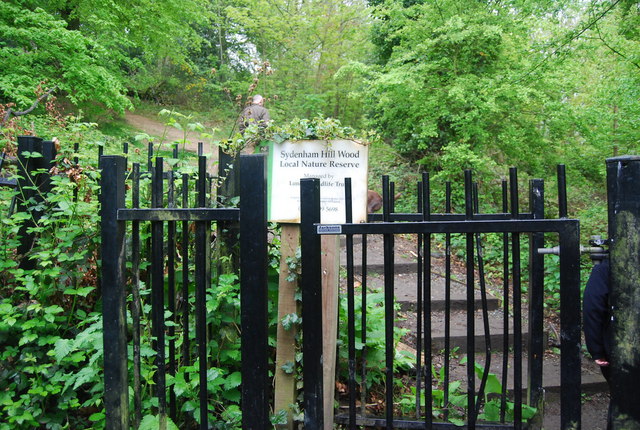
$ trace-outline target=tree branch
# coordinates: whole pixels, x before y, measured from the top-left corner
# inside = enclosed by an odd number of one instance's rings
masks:
[[[581,29],[570,36],[569,39],[554,49],[550,54],[546,56],[540,61],[531,68],[525,73],[512,82],[515,83],[519,82],[525,78],[530,75],[552,57],[556,55],[561,49],[567,46],[572,42],[580,37],[584,33],[606,16],[621,0],[616,0],[610,5],[598,16]]]
[[[618,55],[624,59],[628,61],[637,68],[640,69],[640,64],[637,63],[628,58],[628,57],[614,48],[608,44],[602,35],[598,26],[596,25],[595,27],[598,35],[598,39],[603,43],[603,45],[614,53]]]
[[[57,89],[57,86],[54,86],[38,97],[32,105],[32,106],[27,109],[23,111],[14,111],[11,107],[7,110],[3,119],[0,126],[3,126],[12,116],[16,117],[26,115],[32,112],[38,105],[42,101],[47,99],[51,93]]]

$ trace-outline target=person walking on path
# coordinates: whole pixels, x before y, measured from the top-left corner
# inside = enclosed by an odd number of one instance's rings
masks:
[[[601,263],[595,265],[587,282],[584,293],[583,306],[583,325],[587,349],[610,386],[610,380],[611,368],[610,363],[612,338],[610,321],[611,317],[609,301],[610,285],[610,272],[608,259],[604,259]],[[607,430],[612,428],[612,412],[610,403],[607,421]]]
[[[245,154],[250,154],[254,152],[256,144],[261,140],[263,134],[262,132],[267,126],[271,119],[269,112],[264,106],[264,99],[261,95],[257,94],[252,97],[252,103],[242,111],[238,119],[238,128],[241,134],[245,137],[246,143],[241,152]],[[245,133],[249,127],[254,124],[258,126],[258,134],[254,136],[252,135],[245,135]]]
[[[252,103],[244,109],[239,116],[238,125],[240,133],[244,134],[246,128],[253,124],[257,124],[259,128],[265,128],[270,119],[269,111],[264,106],[264,98],[260,95],[257,94],[252,97]]]

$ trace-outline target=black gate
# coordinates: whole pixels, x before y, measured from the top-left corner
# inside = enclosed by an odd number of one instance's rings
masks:
[[[465,171],[464,214],[451,213],[451,186],[446,187],[446,208],[444,213],[432,213],[429,176],[425,174],[418,186],[418,212],[411,214],[393,213],[393,184],[383,177],[383,214],[371,216],[368,223],[355,224],[351,222],[350,179],[346,180],[346,224],[320,225],[320,180],[310,178],[301,180],[302,219],[301,232],[302,253],[304,386],[305,429],[322,429],[322,347],[321,331],[322,311],[319,305],[321,291],[320,234],[344,235],[346,239],[347,273],[346,277],[348,349],[348,387],[347,414],[337,414],[336,421],[351,429],[367,426],[378,428],[457,428],[445,418],[455,409],[449,395],[452,382],[449,377],[452,350],[447,333],[442,353],[444,381],[441,418],[435,421],[433,406],[436,391],[431,383],[435,356],[431,320],[431,261],[435,238],[443,238],[446,262],[451,263],[451,235],[462,236],[466,262],[466,376],[462,382],[466,385],[465,406],[454,406],[465,411],[465,428],[526,428],[530,426],[523,419],[523,405],[538,406],[542,400],[544,268],[542,258],[536,251],[543,246],[545,233],[555,233],[560,244],[561,396],[561,429],[580,428],[580,271],[579,222],[567,217],[566,191],[564,166],[558,166],[559,219],[544,219],[544,188],[542,180],[531,180],[529,194],[530,212],[520,212],[517,171],[511,168],[509,180],[502,183],[503,213],[481,214],[478,210],[478,193],[470,171]],[[418,274],[417,281],[417,351],[413,384],[417,393],[415,415],[408,418],[394,413],[394,310],[394,237],[399,234],[417,235]],[[366,306],[361,316],[355,314],[354,257],[354,236],[362,236],[362,301],[367,301],[366,240],[372,234],[382,235],[384,252],[385,372],[384,416],[373,416],[366,413],[365,379],[366,347],[356,348],[356,342],[366,346]],[[498,234],[502,238],[504,257],[504,351],[513,350],[513,357],[508,359],[505,351],[501,377],[502,393],[491,393],[498,397],[500,408],[498,417],[490,422],[479,419],[486,397],[490,365],[493,352],[486,298],[482,238],[484,234]],[[523,330],[523,316],[521,238],[528,235],[530,251],[528,269],[529,279],[528,330]],[[483,365],[476,365],[476,290],[478,285],[481,293],[480,307]],[[523,400],[523,362],[528,366],[526,377],[528,398]],[[512,389],[507,391],[507,368],[513,370]],[[512,404],[513,422],[505,420],[507,404]],[[357,339],[355,321],[359,319],[361,338]],[[445,283],[448,292],[451,279],[447,271]],[[445,313],[445,326],[450,323],[449,317]]]
[[[240,272],[242,384],[243,428],[269,429],[269,409],[270,387],[268,377],[267,278],[266,173],[264,155],[241,156],[240,167],[240,208],[211,207],[205,157],[199,156],[197,178],[163,171],[163,159],[157,156],[155,166],[146,174],[151,176],[151,208],[140,208],[140,180],[143,175],[136,163],[130,171],[123,156],[101,156],[102,180],[102,284],[103,300],[106,426],[110,429],[128,429],[130,418],[139,425],[141,400],[140,385],[140,341],[141,307],[151,305],[151,328],[154,363],[152,388],[157,399],[155,409],[160,420],[170,417],[175,421],[180,409],[176,399],[174,387],[167,383],[167,376],[174,376],[178,365],[198,365],[199,395],[193,401],[199,409],[198,428],[209,429],[208,411],[212,402],[207,390],[208,376],[207,340],[218,334],[208,332],[205,302],[207,294],[211,293],[211,259],[212,223],[239,223]],[[133,374],[134,413],[129,414],[129,365]],[[195,320],[196,348],[188,346],[191,320]],[[141,273],[150,289],[149,297],[140,297]],[[197,203],[191,207],[188,195],[193,186],[197,191]],[[127,323],[127,297],[131,293],[131,330]],[[132,335],[132,363],[127,359],[128,333]],[[141,271],[141,256],[144,250],[151,253]],[[189,315],[189,302],[195,292],[194,315]],[[183,334],[181,348],[176,343],[178,331]],[[141,239],[141,230],[149,231],[150,239]],[[194,256],[189,255],[189,243],[194,243]],[[188,425],[181,423],[180,428],[194,427],[194,420]],[[181,279],[177,279],[177,267],[181,272]]]

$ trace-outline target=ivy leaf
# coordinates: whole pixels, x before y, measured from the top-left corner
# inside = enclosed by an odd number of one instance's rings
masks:
[[[282,325],[285,330],[289,330],[296,324],[301,324],[302,322],[302,318],[298,315],[295,313],[291,313],[284,316],[281,321]]]
[[[293,374],[295,369],[295,363],[292,361],[287,361],[281,366],[281,370],[287,374]]]

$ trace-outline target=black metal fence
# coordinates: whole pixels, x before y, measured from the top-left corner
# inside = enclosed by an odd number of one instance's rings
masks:
[[[51,190],[51,183],[49,171],[56,157],[57,152],[53,141],[47,141],[35,136],[18,136],[18,155],[14,158],[10,158],[3,153],[0,159],[0,171],[4,165],[15,164],[17,169],[17,179],[0,177],[0,186],[4,186],[18,189],[19,193],[14,196],[9,207],[9,217],[14,210],[21,212],[28,212],[30,216],[22,225],[18,234],[20,238],[20,245],[17,251],[17,255],[21,262],[21,267],[27,269],[31,268],[32,262],[26,256],[33,246],[35,236],[32,231],[44,211],[44,196]]]
[[[166,378],[174,375],[178,365],[198,365],[198,428],[209,429],[208,416],[211,400],[207,390],[208,356],[207,341],[214,333],[208,333],[205,300],[211,288],[211,223],[239,223],[240,272],[242,384],[243,428],[262,429],[269,427],[269,401],[270,395],[268,375],[266,174],[264,155],[241,156],[239,167],[241,208],[211,207],[205,157],[199,156],[197,178],[165,172],[162,158],[157,157],[151,173],[151,208],[140,208],[140,167],[136,164],[129,172],[124,156],[102,156],[100,162],[102,170],[102,284],[103,298],[106,425],[112,429],[128,429],[131,416],[136,424],[140,422],[141,395],[140,390],[140,331],[142,305],[151,304],[151,328],[154,356],[154,395],[157,400],[157,414],[175,419],[179,409],[173,387]],[[127,296],[131,292],[131,302],[133,362],[129,363],[127,352]],[[149,298],[140,298],[141,258],[149,265],[144,269],[151,292]],[[128,367],[133,366],[134,411],[130,415],[128,394],[129,381]],[[191,320],[195,320],[196,357],[191,356],[189,342]],[[192,208],[187,195],[193,185],[197,191],[196,203]],[[141,230],[147,224],[150,229],[150,243],[141,240]],[[189,315],[189,297],[194,292],[195,297],[194,315]],[[180,351],[175,343],[180,333],[182,341]],[[188,252],[192,244],[194,251],[193,257]],[[177,280],[177,269],[183,277]],[[130,187],[131,197],[126,196]],[[192,264],[195,268],[190,277]]]
[[[477,188],[469,171],[465,172],[464,213],[451,214],[451,186],[446,185],[446,208],[444,213],[432,213],[429,176],[425,174],[418,187],[419,201],[417,214],[393,213],[393,186],[385,176],[383,180],[383,215],[371,215],[368,223],[355,224],[351,222],[350,181],[346,181],[347,205],[346,224],[320,225],[320,187],[318,179],[301,179],[302,220],[301,231],[302,255],[304,386],[305,429],[322,429],[322,366],[321,307],[320,234],[337,234],[346,236],[347,273],[346,277],[348,345],[348,414],[336,415],[336,421],[351,429],[372,426],[378,428],[456,428],[446,419],[456,408],[465,410],[466,428],[524,428],[523,404],[538,406],[543,397],[542,378],[544,349],[543,332],[544,269],[542,257],[535,251],[543,246],[545,233],[556,233],[560,244],[561,394],[561,429],[580,428],[580,271],[579,222],[567,217],[566,191],[564,166],[558,166],[559,219],[544,219],[544,188],[542,180],[531,180],[529,192],[530,212],[520,211],[517,171],[511,168],[509,180],[502,183],[503,213],[479,214]],[[438,353],[432,338],[431,310],[431,259],[436,240],[442,238],[446,264],[445,295],[450,291],[451,238],[454,234],[463,237],[466,268],[466,379],[466,406],[455,406],[448,397],[452,382],[449,376],[453,352],[449,338],[451,299],[447,295],[445,307],[445,344],[440,359],[444,378],[441,396],[443,420],[433,420],[435,392],[432,377],[434,358]],[[394,304],[394,236],[400,234],[417,235],[418,274],[417,281],[417,350],[413,385],[416,391],[416,414],[410,418],[398,416],[395,410],[394,383],[394,322],[396,315]],[[365,406],[366,348],[356,349],[356,341],[366,346],[367,332],[366,297],[367,291],[366,248],[367,235],[382,234],[384,251],[385,373],[385,416],[367,415]],[[496,233],[502,240],[504,268],[503,277],[503,354],[499,418],[490,422],[479,420],[486,394],[492,358],[496,345],[492,346],[483,258],[483,236]],[[362,234],[362,315],[355,315],[354,238]],[[529,239],[528,327],[523,330],[522,266],[521,241],[523,234]],[[480,316],[483,336],[480,349],[485,352],[476,356],[476,288],[481,292]],[[505,422],[507,402],[513,404],[513,422]],[[508,368],[513,370],[512,389],[507,391]],[[485,359],[481,371],[476,373],[476,357]],[[356,339],[356,317],[360,320],[361,338]],[[525,402],[523,379],[525,364],[527,397]],[[358,406],[358,392],[362,395]],[[401,384],[408,384],[406,377]]]
[[[560,245],[562,429],[580,427],[580,319],[579,224],[567,216],[564,168],[558,168],[559,219],[544,219],[544,183],[540,180],[530,180],[529,212],[520,212],[516,169],[502,185],[503,212],[494,214],[479,214],[478,189],[469,171],[465,173],[465,213],[451,213],[451,184],[446,185],[444,213],[432,212],[429,177],[425,174],[418,186],[419,201],[417,213],[396,213],[393,208],[393,184],[383,177],[383,215],[370,215],[368,224],[351,223],[350,179],[346,181],[347,220],[339,225],[320,225],[320,187],[318,179],[304,179],[301,183],[301,207],[303,363],[305,429],[324,429],[320,234],[340,234],[346,237],[347,273],[346,277],[348,349],[348,414],[336,414],[336,422],[350,428],[455,428],[447,419],[454,409],[464,409],[466,428],[527,428],[522,412],[525,404],[538,406],[542,401],[544,265],[536,250],[543,247],[545,233],[557,234]],[[150,303],[154,359],[154,392],[157,414],[176,419],[180,405],[167,378],[174,376],[178,365],[198,365],[199,428],[209,428],[208,412],[212,400],[207,392],[207,317],[205,299],[211,285],[211,223],[239,223],[240,252],[243,428],[269,429],[271,387],[268,379],[266,182],[264,155],[242,156],[237,171],[240,181],[240,208],[211,207],[205,157],[200,156],[197,178],[164,171],[162,157],[150,168],[151,207],[140,208],[140,166],[135,163],[130,171],[123,156],[102,156],[102,281],[104,316],[106,422],[109,428],[128,428],[130,419],[140,423],[140,342],[141,306]],[[407,233],[417,236],[417,352],[412,381],[403,377],[402,382],[414,386],[416,403],[414,417],[400,416],[396,408],[394,362],[394,321],[396,317],[394,293],[394,236]],[[385,367],[384,417],[366,414],[366,348],[356,349],[356,342],[367,343],[367,245],[367,235],[382,235],[384,251]],[[466,372],[463,385],[465,406],[454,405],[450,397],[451,378],[450,369],[454,353],[450,337],[451,311],[451,241],[455,236],[464,243],[466,303]],[[483,255],[483,238],[491,233],[501,238],[503,258],[503,344],[497,348],[490,328]],[[440,238],[445,252],[445,340],[441,354],[432,337],[432,251]],[[481,419],[494,350],[503,350],[500,377],[502,392],[491,394],[499,397],[499,417],[491,422]],[[354,238],[362,235],[362,308],[360,338],[356,340]],[[527,322],[523,328],[523,317],[521,236],[529,240]],[[127,294],[131,304],[133,360],[127,359]],[[432,372],[437,360],[441,370],[443,387],[433,387]],[[189,346],[190,321],[195,321],[195,349]],[[197,191],[196,207],[190,207],[188,192],[194,185]],[[141,275],[150,290],[149,298],[140,297]],[[439,419],[433,417],[437,390],[441,392]],[[189,294],[195,294],[194,315],[189,315]],[[129,410],[128,388],[133,385],[133,411]],[[149,228],[149,243],[140,238],[143,228]],[[506,420],[508,405],[512,405],[513,421]],[[482,340],[477,340],[476,325],[481,325]],[[129,380],[129,366],[133,369],[133,384]],[[191,243],[195,255],[188,255]],[[480,289],[480,305],[475,297]],[[477,357],[482,363],[478,373]],[[176,269],[183,277],[177,280]]]

